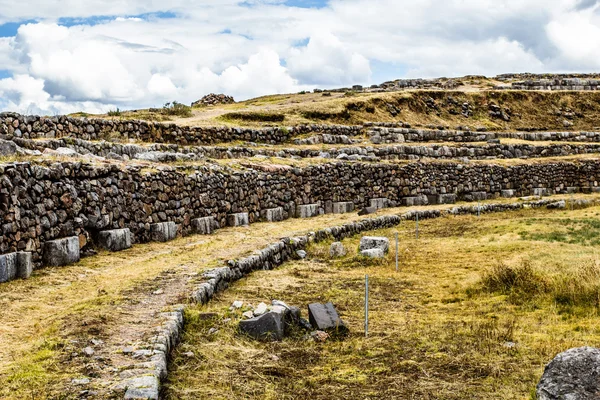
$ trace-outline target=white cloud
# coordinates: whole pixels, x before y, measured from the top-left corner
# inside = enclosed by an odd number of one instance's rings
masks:
[[[23,2],[0,0],[0,22],[34,19],[41,22],[21,26],[15,38],[0,38],[0,69],[12,71],[14,78],[0,80],[0,108],[25,110],[34,107],[40,112],[53,113],[82,108],[87,111],[157,106],[173,100],[189,103],[209,92],[224,92],[240,99],[266,94],[371,82],[371,76],[381,77],[384,70],[386,78],[448,76],[526,71],[587,71],[599,68],[600,26],[598,6],[582,7],[580,0],[447,0],[330,0],[328,7],[316,9],[290,7],[280,0],[254,0],[245,4],[240,0],[174,0],[167,3],[155,0],[30,0]],[[55,23],[61,16],[83,20],[68,27]],[[167,18],[143,14],[169,11],[175,17]],[[100,21],[86,18],[110,15]],[[392,64],[401,68],[395,73]]]

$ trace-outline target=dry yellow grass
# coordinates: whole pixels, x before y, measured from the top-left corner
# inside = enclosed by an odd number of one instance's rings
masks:
[[[530,399],[546,363],[558,353],[572,347],[597,344],[600,340],[598,303],[562,304],[553,292],[531,297],[486,290],[481,280],[500,263],[513,267],[528,263],[546,279],[577,275],[589,267],[599,265],[598,250],[588,241],[600,237],[597,232],[589,233],[586,226],[600,224],[600,207],[582,210],[557,212],[528,210],[512,213],[454,217],[420,222],[420,240],[414,239],[414,223],[404,223],[400,228],[400,272],[394,272],[394,248],[382,262],[368,262],[357,256],[358,237],[343,240],[351,254],[342,260],[329,260],[327,243],[310,247],[308,260],[291,262],[273,271],[260,271],[235,284],[207,306],[190,308],[183,344],[177,349],[167,387],[167,399],[338,399],[356,398],[417,399]],[[279,299],[302,307],[305,317],[307,303],[333,301],[352,331],[349,339],[318,344],[297,337],[278,343],[258,343],[237,334],[235,320],[241,316],[228,310],[233,300],[254,304]],[[364,275],[369,273],[371,285],[369,339],[363,336]],[[371,233],[393,238],[394,228]],[[595,286],[600,288],[600,277],[592,274]],[[216,335],[207,335],[212,326],[220,329]],[[216,317],[202,317],[207,313],[216,313]],[[232,317],[235,322],[228,323],[223,320]],[[191,358],[183,353],[194,352]]]

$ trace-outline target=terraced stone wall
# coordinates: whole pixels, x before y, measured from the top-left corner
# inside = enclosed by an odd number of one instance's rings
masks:
[[[97,231],[129,227],[138,243],[150,240],[150,224],[167,220],[179,223],[181,235],[191,233],[191,219],[212,215],[224,226],[228,213],[249,212],[250,223],[259,220],[261,210],[282,206],[287,217],[292,215],[297,205],[320,203],[327,210],[329,202],[352,201],[358,207],[367,206],[372,198],[385,198],[398,203],[404,198],[425,194],[457,193],[458,199],[471,200],[486,192],[488,197],[499,196],[502,190],[512,190],[514,195],[531,195],[534,188],[547,188],[546,193],[597,187],[600,161],[586,161],[578,163],[529,164],[509,167],[493,165],[467,165],[452,163],[416,163],[400,166],[396,165],[340,162],[300,168],[277,167],[267,171],[250,170],[242,172],[213,167],[204,167],[194,170],[160,167],[155,170],[143,170],[138,167],[121,168],[115,165],[94,166],[77,162],[56,163],[44,166],[27,163],[13,163],[0,166],[0,217],[2,232],[0,239],[0,253],[26,250],[34,252],[34,262],[39,265],[41,258],[41,246],[46,240],[78,235],[83,248],[92,241]]]

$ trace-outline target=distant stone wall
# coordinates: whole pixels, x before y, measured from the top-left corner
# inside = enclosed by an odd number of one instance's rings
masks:
[[[591,91],[600,90],[600,79],[570,78],[555,78],[553,79],[533,79],[514,82],[507,85],[496,86],[495,89],[527,90],[560,90],[583,91]]]
[[[383,143],[425,142],[478,142],[485,141],[496,138],[496,134],[492,132],[480,132],[452,130],[434,130],[426,129],[404,128],[373,127],[367,131],[370,141],[376,144]]]
[[[477,145],[463,144],[459,146],[435,145],[404,145],[400,144],[376,147],[372,146],[357,145],[316,149],[288,148],[269,149],[244,146],[183,146],[168,144],[139,145],[115,143],[103,141],[95,142],[69,138],[38,140],[19,139],[13,138],[14,142],[23,148],[43,152],[47,149],[69,148],[80,154],[91,154],[105,158],[120,159],[151,158],[158,162],[190,161],[208,158],[213,159],[240,159],[252,157],[311,158],[326,158],[359,161],[402,160],[416,160],[424,158],[445,159],[467,158],[476,160],[498,158],[502,159],[551,157],[600,153],[600,143],[564,144],[537,145],[527,144],[495,144]]]
[[[14,113],[0,113],[0,135],[4,135],[9,138],[14,137],[34,139],[39,138],[57,138],[68,137],[89,140],[98,140],[103,139],[115,141],[126,141],[130,140],[153,143],[168,143],[184,145],[202,145],[236,141],[246,141],[275,144],[287,142],[295,136],[312,133],[326,133],[334,135],[342,135],[353,136],[362,133],[362,126],[312,125],[302,125],[290,127],[274,127],[258,129],[225,127],[191,127],[181,126],[171,123],[164,123],[135,120],[119,120],[76,118],[64,116],[51,117],[25,116]]]
[[[115,165],[95,166],[78,162],[67,162],[39,165],[28,163],[11,163],[0,166],[0,216],[2,232],[0,239],[0,254],[18,251],[32,251],[35,264],[40,265],[42,244],[49,240],[78,235],[82,247],[91,242],[98,231],[129,227],[136,242],[150,241],[150,224],[171,220],[179,225],[179,233],[184,235],[192,232],[191,219],[213,215],[224,227],[228,213],[248,212],[250,222],[258,221],[263,210],[282,206],[286,216],[292,215],[297,205],[319,203],[326,211],[331,202],[352,201],[358,209],[368,205],[373,198],[386,198],[398,204],[403,198],[432,194],[455,193],[459,200],[471,200],[475,198],[499,196],[503,190],[511,190],[513,195],[531,195],[536,188],[546,188],[545,193],[562,192],[576,188],[587,190],[598,187],[600,161],[545,163],[507,167],[489,164],[466,165],[454,163],[414,163],[403,165],[340,162],[299,168],[280,167],[264,172],[253,170],[237,172],[219,167],[199,167],[194,170],[164,167],[147,171],[131,166],[123,169]]]

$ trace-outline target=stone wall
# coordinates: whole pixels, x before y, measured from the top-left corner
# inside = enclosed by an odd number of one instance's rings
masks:
[[[531,79],[513,82],[508,85],[495,86],[495,89],[506,90],[506,89],[515,90],[562,90],[589,91],[600,90],[600,79],[572,78],[555,78],[551,79]]]
[[[464,144],[460,146],[434,145],[397,145],[377,146],[353,145],[346,147],[333,147],[317,149],[297,148],[280,148],[274,149],[245,146],[184,146],[169,144],[138,145],[116,143],[104,141],[96,142],[68,138],[35,140],[12,138],[14,142],[23,148],[43,152],[47,149],[69,148],[82,155],[90,154],[111,159],[147,159],[160,162],[191,161],[208,158],[217,159],[236,159],[261,156],[287,158],[324,158],[366,161],[393,160],[417,160],[422,158],[445,159],[467,158],[472,159],[511,158],[529,158],[550,157],[597,153],[600,152],[600,143],[534,145],[528,144],[505,144],[493,143],[484,145]],[[526,134],[536,138],[537,134]]]
[[[432,194],[456,193],[459,200],[472,200],[474,192],[488,193],[487,197],[499,196],[502,190],[512,190],[514,195],[531,195],[534,188],[547,188],[546,193],[573,191],[573,187],[588,190],[598,186],[599,161],[584,161],[577,163],[548,163],[507,167],[495,165],[467,165],[452,163],[414,163],[403,165],[340,162],[299,168],[284,167],[267,173],[254,170],[235,171],[217,167],[197,167],[193,169],[162,167],[148,172],[132,166],[123,169],[115,165],[95,166],[78,162],[66,162],[43,165],[27,163],[11,163],[0,166],[0,216],[2,232],[0,239],[0,253],[32,250],[34,263],[40,265],[42,244],[49,240],[78,235],[82,247],[91,242],[98,231],[129,227],[136,242],[150,241],[150,224],[171,220],[179,225],[179,233],[184,235],[192,232],[191,219],[214,215],[221,226],[225,226],[228,213],[248,212],[250,222],[258,221],[263,210],[282,207],[287,215],[291,215],[298,205],[319,203],[325,210],[330,202],[351,201],[359,208],[367,206],[372,198],[386,198],[399,204],[403,198]]]
[[[311,133],[326,133],[334,135],[341,135],[354,136],[362,131],[362,126],[308,125],[302,125],[290,127],[274,127],[259,129],[224,127],[193,127],[179,126],[172,123],[164,123],[135,120],[117,120],[76,118],[64,116],[51,117],[29,116],[6,112],[0,114],[0,134],[8,137],[37,138],[52,138],[69,137],[90,140],[110,139],[124,141],[131,140],[154,143],[171,143],[185,145],[197,145],[236,141],[248,141],[274,144],[287,142],[294,136]]]

